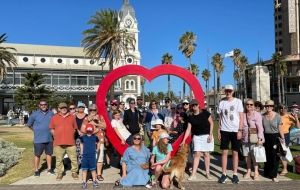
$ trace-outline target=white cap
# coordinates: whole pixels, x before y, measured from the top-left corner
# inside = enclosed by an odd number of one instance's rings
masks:
[[[164,126],[164,124],[162,120],[161,119],[157,119],[153,121],[152,124],[153,126],[157,125],[161,125]]]
[[[186,98],[182,103],[186,103],[189,104],[189,102]]]
[[[225,90],[234,90],[234,89],[233,85],[225,85]]]
[[[164,133],[166,132],[162,133],[161,133],[159,137],[159,139],[168,138],[169,138],[171,137],[167,134],[169,133]]]

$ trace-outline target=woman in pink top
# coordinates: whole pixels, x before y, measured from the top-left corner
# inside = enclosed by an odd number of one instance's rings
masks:
[[[260,179],[259,178],[258,165],[253,159],[254,157],[253,150],[256,145],[262,145],[264,141],[264,130],[262,124],[262,117],[260,113],[256,111],[255,110],[254,106],[254,102],[252,99],[248,99],[246,103],[246,109],[244,115],[244,122],[243,135],[242,142],[243,156],[245,156],[247,164],[247,171],[245,175],[244,176],[245,179],[251,177],[251,164],[253,161],[254,169],[254,175],[253,179],[256,180]],[[257,132],[256,133],[258,137],[258,141],[255,143],[251,143],[249,138],[250,136],[250,130],[252,134],[253,133]]]

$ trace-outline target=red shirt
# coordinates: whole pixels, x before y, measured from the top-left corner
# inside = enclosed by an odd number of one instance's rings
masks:
[[[75,130],[79,129],[78,128],[76,122],[76,120],[74,116],[69,114],[69,112],[67,115],[63,116],[58,113],[59,114],[55,114],[51,119],[49,127],[50,129],[54,129],[54,140],[53,144],[54,146],[65,145],[75,145],[74,134]]]

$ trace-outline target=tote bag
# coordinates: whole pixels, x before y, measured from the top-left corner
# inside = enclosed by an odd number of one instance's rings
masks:
[[[255,146],[253,150],[254,152],[255,161],[258,163],[262,162],[266,162],[266,157],[265,150],[264,146]]]

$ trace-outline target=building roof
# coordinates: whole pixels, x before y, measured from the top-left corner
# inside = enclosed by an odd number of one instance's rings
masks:
[[[3,46],[8,47],[13,47],[17,50],[17,54],[21,54],[38,55],[44,55],[61,56],[80,57],[85,57],[85,54],[82,47],[59,46],[41,45],[26,44],[8,43],[4,43]]]
[[[120,19],[123,20],[126,15],[128,14],[132,16],[132,18],[136,19],[134,18],[136,18],[135,16],[135,12],[133,8],[129,3],[129,0],[123,0],[123,4],[120,11],[119,12]]]

